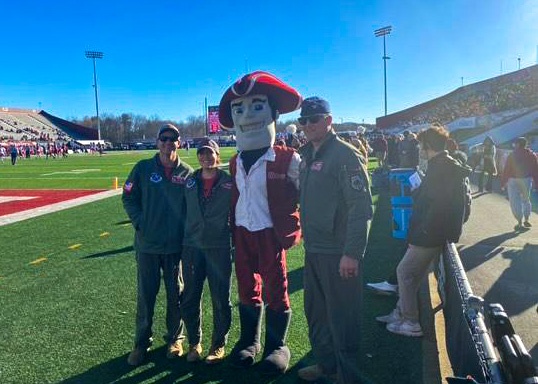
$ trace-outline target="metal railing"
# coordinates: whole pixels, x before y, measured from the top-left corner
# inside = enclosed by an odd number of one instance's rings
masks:
[[[530,356],[526,350],[519,336],[515,333],[508,317],[500,304],[490,304],[486,312],[484,305],[484,301],[481,297],[474,295],[456,248],[454,244],[448,243],[445,248],[436,271],[439,284],[439,293],[442,299],[445,316],[447,327],[447,345],[450,337],[458,333],[467,345],[467,349],[460,343],[455,343],[459,350],[453,350],[448,346],[449,353],[455,374],[464,377],[456,378],[447,378],[449,383],[466,382],[470,383],[482,381],[488,384],[525,384],[538,383],[538,378]],[[468,377],[470,370],[475,376],[480,372],[482,377]],[[469,361],[476,362],[480,367],[469,366]],[[457,329],[463,324],[467,326],[467,330]],[[460,362],[466,362],[459,364],[452,356],[458,356]],[[486,324],[487,319],[491,329],[491,335]],[[461,321],[456,321],[455,316],[460,316]]]

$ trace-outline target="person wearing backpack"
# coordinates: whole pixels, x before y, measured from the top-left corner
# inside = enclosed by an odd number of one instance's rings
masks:
[[[376,317],[378,321],[384,322],[388,331],[405,336],[419,337],[423,335],[422,329],[419,321],[419,314],[417,294],[422,280],[427,274],[430,263],[441,253],[446,242],[458,242],[462,231],[463,224],[468,216],[468,205],[469,199],[468,178],[472,169],[451,157],[445,149],[448,137],[448,131],[442,126],[435,124],[418,135],[420,146],[420,156],[428,161],[428,169],[424,178],[414,197],[413,210],[409,226],[407,251],[397,268],[399,300],[395,309],[389,315]]]

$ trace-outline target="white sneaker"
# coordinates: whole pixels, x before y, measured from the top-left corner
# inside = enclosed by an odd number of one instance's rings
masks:
[[[408,320],[403,320],[401,321],[387,324],[386,329],[390,332],[401,335],[413,337],[419,337],[423,336],[423,332],[419,323]]]
[[[376,293],[384,295],[391,295],[398,294],[398,285],[391,284],[386,281],[382,281],[384,282],[376,283],[367,283],[367,287],[371,289]]]
[[[402,320],[403,320],[400,314],[400,312],[396,307],[392,312],[387,315],[381,316],[376,317],[376,320],[383,323],[391,323],[398,322]]]

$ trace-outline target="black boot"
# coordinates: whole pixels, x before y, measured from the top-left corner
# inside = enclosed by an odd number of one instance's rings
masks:
[[[286,344],[287,333],[291,318],[291,310],[277,312],[267,308],[266,311],[266,333],[263,357],[259,367],[261,373],[269,375],[282,374],[287,370],[291,355],[290,351]]]
[[[235,366],[240,367],[248,367],[254,364],[256,355],[260,352],[261,348],[260,342],[261,324],[263,309],[262,305],[256,306],[251,306],[240,304],[239,306],[240,322],[240,338],[234,347],[230,354],[230,363]]]

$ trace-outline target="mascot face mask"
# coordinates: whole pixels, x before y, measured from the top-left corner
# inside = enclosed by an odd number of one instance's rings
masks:
[[[275,122],[272,117],[273,113],[266,95],[253,95],[239,98],[232,101],[230,105],[232,118],[236,132],[238,150],[252,150],[274,145],[276,135]]]
[[[226,129],[236,128],[237,149],[243,151],[254,150],[274,145],[276,133],[275,121],[279,114],[291,112],[299,108],[302,101],[301,95],[295,90],[271,74],[263,71],[256,71],[244,76],[227,89],[219,104],[219,119],[222,127]]]

